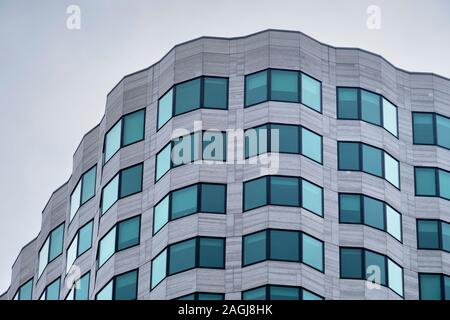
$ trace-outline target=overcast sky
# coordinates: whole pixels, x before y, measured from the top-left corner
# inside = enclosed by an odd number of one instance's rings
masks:
[[[42,211],[52,192],[65,182],[71,174],[73,154],[83,135],[99,122],[104,112],[106,95],[123,76],[153,64],[176,44],[204,35],[231,37],[245,35],[269,28],[299,30],[325,43],[337,46],[359,47],[382,55],[396,66],[412,71],[433,72],[450,78],[450,0],[411,1],[407,0],[271,0],[203,0],[93,0],[50,1],[0,0],[0,157],[0,294],[9,287],[12,265],[22,246],[35,237],[40,229]],[[74,4],[81,8],[81,30],[70,30],[66,27],[67,7]],[[366,8],[376,4],[381,10],[381,29],[368,29]]]

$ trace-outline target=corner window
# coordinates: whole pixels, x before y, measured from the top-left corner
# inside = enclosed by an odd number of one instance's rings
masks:
[[[96,294],[96,300],[137,300],[138,276],[138,270],[134,270],[129,272],[116,276],[107,284]]]
[[[418,249],[433,249],[442,250],[450,252],[450,223],[438,220],[418,219],[417,222]]]
[[[198,79],[191,80],[177,85],[175,90],[175,114],[177,115],[191,111],[200,108],[200,78],[196,78]]]
[[[75,282],[75,283],[71,289],[66,297],[66,300],[89,300],[89,296],[90,276],[90,272],[88,272]]]
[[[95,196],[96,178],[96,166],[94,166],[85,173],[83,174],[73,192],[71,196],[70,209],[70,221],[74,217],[80,206],[81,206],[89,200]]]
[[[450,172],[444,170],[439,168],[427,167],[415,167],[415,190],[416,196],[423,196],[440,197],[445,199],[450,200]]]
[[[224,294],[218,293],[194,293],[180,297],[174,300],[193,300],[197,301],[198,300],[224,300]]]
[[[206,77],[204,79],[204,107],[214,109],[227,109],[228,105],[228,78]]]
[[[20,286],[14,298],[14,300],[32,300],[33,280],[34,279],[30,279],[30,280]]]
[[[420,300],[450,300],[450,276],[443,274],[437,274],[419,273],[419,294]]]
[[[363,90],[361,90],[361,116],[362,120],[366,121],[373,124],[381,126],[381,105],[380,96],[376,94]]]
[[[337,88],[338,102],[338,119],[355,119],[353,120],[359,119],[358,102],[358,89],[354,88]]]
[[[242,300],[323,300],[323,298],[305,289],[298,287],[275,285],[268,285],[244,291],[242,294]]]
[[[307,75],[302,73],[301,76],[301,103],[318,112],[321,112],[321,83],[318,81]]]
[[[93,221],[91,221],[79,229],[68,248],[66,256],[67,256],[66,268],[66,272],[68,272],[72,266],[77,257],[78,257],[91,248],[92,244],[93,226]]]
[[[60,286],[60,278],[58,278],[46,287],[41,296],[39,299],[40,300],[59,300]]]
[[[64,232],[64,223],[63,223],[51,231],[44,244],[41,248],[39,252],[38,273],[38,277],[40,277],[43,271],[47,265],[49,263],[61,255],[63,246]]]
[[[173,89],[171,89],[159,100],[158,107],[158,129],[159,129],[172,118],[173,93]]]
[[[271,70],[271,99],[274,100],[289,102],[299,102],[298,87],[299,89],[298,83],[299,79],[297,71],[277,70]]]
[[[245,77],[245,106],[249,106],[263,102],[268,100],[268,96],[267,92],[268,88],[268,71],[266,70],[249,75]]]

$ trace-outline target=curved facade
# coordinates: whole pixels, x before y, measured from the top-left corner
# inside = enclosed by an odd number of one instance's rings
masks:
[[[42,225],[40,234],[23,248],[13,266],[11,286],[1,299],[102,298],[174,299],[179,297],[236,299],[258,297],[270,298],[287,286],[295,288],[281,297],[340,299],[419,299],[435,293],[433,287],[437,280],[425,277],[435,275],[449,288],[434,299],[450,296],[450,258],[446,229],[439,227],[440,247],[418,245],[418,219],[431,219],[450,222],[446,193],[450,186],[444,176],[434,182],[440,193],[427,188],[422,195],[415,189],[431,182],[425,170],[417,180],[414,172],[421,167],[450,171],[450,151],[438,143],[413,143],[428,127],[418,120],[413,138],[413,112],[425,112],[450,117],[450,80],[433,74],[413,73],[398,69],[379,56],[359,49],[330,47],[298,32],[268,30],[244,37],[228,39],[203,37],[176,46],[157,63],[146,69],[124,77],[108,95],[105,115],[98,126],[85,135],[74,155],[73,172],[69,180],[53,193],[42,213]],[[267,124],[289,124],[320,136],[320,156],[308,147],[307,133],[299,135],[301,151],[280,153],[278,172],[263,174],[265,198],[257,206],[251,192],[262,194],[251,182],[261,177],[261,164],[231,163],[172,165],[158,173],[157,156],[171,140],[173,131],[180,127],[196,133],[195,121],[201,121],[203,130],[249,129]],[[178,191],[194,185],[199,203],[190,213],[176,216]],[[197,78],[201,94],[195,110],[177,104],[192,82],[186,82]],[[209,108],[208,89],[218,98],[215,78],[222,79],[226,90],[225,106]],[[71,263],[76,266],[76,277],[88,275],[77,293],[68,289],[66,275]],[[222,198],[209,185],[224,186],[224,209],[205,210],[213,205],[208,200]],[[167,217],[155,220],[156,208],[170,194]],[[164,117],[164,98],[175,85],[177,97],[168,98],[172,116]],[[375,288],[362,279],[378,271],[382,285]],[[299,202],[288,197],[286,178],[298,192]],[[289,76],[280,80],[274,69],[296,71]],[[282,246],[296,242],[294,252],[284,252]],[[272,70],[259,79],[249,77],[263,70]],[[185,196],[179,203],[186,204],[193,197]],[[382,216],[377,220],[375,208],[381,208]],[[424,224],[424,237],[432,235]],[[321,196],[320,204],[312,199]]]

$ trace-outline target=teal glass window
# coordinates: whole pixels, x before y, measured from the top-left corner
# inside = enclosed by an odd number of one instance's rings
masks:
[[[64,231],[64,224],[62,224],[59,226],[51,232],[50,237],[49,253],[49,257],[48,258],[49,262],[53,260],[60,255],[61,255],[63,249]]]
[[[273,286],[269,286],[270,294],[270,300],[300,300],[300,292],[299,288],[293,287],[282,286],[278,286],[272,285]]]
[[[157,154],[156,159],[156,181],[160,179],[164,174],[170,170],[171,166],[171,144],[169,143]]]
[[[450,119],[439,115],[436,115],[436,124],[437,144],[440,146],[450,149]]]
[[[366,121],[373,124],[381,126],[381,103],[380,96],[374,93],[363,90],[361,90],[361,116],[362,120]]]
[[[302,73],[301,76],[301,103],[307,106],[316,111],[321,112],[321,83],[313,78],[307,75]]]
[[[166,276],[167,260],[167,249],[165,249],[152,261],[151,268],[151,287],[152,289],[158,285]]]
[[[323,189],[305,180],[302,180],[302,207],[318,215],[323,216]]]
[[[444,291],[445,289],[444,298],[446,300],[450,300],[450,276],[444,276]]]
[[[201,237],[199,240],[199,267],[208,268],[225,268],[224,261],[225,243],[224,239],[220,238],[212,238]]]
[[[384,160],[385,178],[386,180],[396,187],[399,188],[400,184],[399,162],[388,154],[389,153],[384,153]]]
[[[299,206],[299,179],[297,178],[284,177],[272,176],[270,179],[270,204],[275,205]],[[260,192],[265,192],[265,190],[261,188]]]
[[[387,259],[388,267],[388,287],[395,291],[397,293],[401,296],[403,296],[403,271],[400,266],[399,266],[395,263],[389,259]]]
[[[204,77],[204,107],[214,109],[228,109],[228,78]]]
[[[368,225],[378,229],[385,230],[384,211],[384,203],[378,200],[368,197],[363,197],[364,205],[364,224]]]
[[[171,204],[172,208],[171,215],[171,219],[179,218],[197,212],[197,196],[198,188],[197,184],[187,188],[180,189],[172,193],[172,202]]]
[[[365,250],[365,267],[366,279],[376,283],[379,283],[383,285],[387,285],[386,270],[386,258],[382,255],[371,251]]]
[[[33,279],[32,279],[28,281],[19,288],[15,298],[14,300],[32,300],[32,299]]]
[[[267,204],[267,177],[263,177],[258,179],[250,181],[244,183],[244,211],[253,209]]]
[[[196,79],[192,80],[176,85],[175,100],[175,115],[177,115],[191,111],[200,108],[200,94],[201,78]]]
[[[298,81],[299,79],[297,71],[277,70],[271,70],[271,100],[274,100],[288,102],[299,102],[298,93]]]
[[[77,280],[75,284],[70,291],[66,298],[66,300],[89,300],[89,293],[90,277],[90,273],[88,272],[79,279]]]
[[[39,252],[38,259],[38,277],[40,277],[43,271],[47,265],[49,260],[48,261],[49,247],[49,238],[47,238],[47,239],[41,248]]]
[[[209,213],[225,213],[226,199],[226,186],[218,184],[201,184],[201,211]]]
[[[169,220],[169,201],[170,197],[168,194],[166,197],[157,204],[154,208],[154,219],[153,232],[155,233],[161,229]]]
[[[419,274],[419,278],[420,298],[422,300],[442,300],[441,287],[441,275],[433,274]]]
[[[320,241],[306,234],[302,234],[302,262],[318,270],[323,271],[323,243]]]
[[[184,271],[195,267],[196,261],[196,239],[192,239],[190,240],[181,242],[170,246],[169,253],[169,262],[170,260],[169,269],[169,275]]]
[[[382,98],[383,108],[383,127],[388,131],[397,137],[398,133],[397,118],[397,109],[394,105],[384,98]]]
[[[266,253],[267,251],[267,231],[262,231],[249,235],[243,237],[243,266],[259,262],[265,260],[267,257]]]
[[[358,88],[337,88],[338,98],[338,119],[359,119],[358,100]]]
[[[419,168],[415,167],[415,188],[417,196],[437,196],[436,183],[436,168]]]
[[[446,251],[450,252],[450,224],[445,222],[441,222],[441,234],[442,238],[441,243],[442,241],[442,249]]]
[[[226,136],[226,132],[214,131],[207,131],[203,133],[202,146],[202,160],[222,161],[226,160],[227,143]]]
[[[195,298],[195,294],[188,294],[190,295],[186,295],[178,298],[175,300],[190,300],[194,301],[196,297]]]
[[[261,287],[249,290],[242,293],[242,299],[245,300],[267,300],[266,293],[267,291],[266,286],[262,286],[264,287]]]
[[[402,242],[402,233],[401,220],[401,216],[397,211],[393,209],[388,205],[386,205],[386,231],[398,240]]]
[[[122,250],[133,246],[139,244],[140,238],[140,216],[139,216],[123,221],[118,224],[117,238],[117,251]]]
[[[137,297],[138,274],[137,270],[136,270],[120,275],[115,278],[114,295],[114,300],[135,300]]]
[[[66,273],[68,273],[73,264],[73,263],[76,259],[78,255],[77,256],[78,238],[78,233],[72,241],[68,249],[67,248],[66,261]]]
[[[359,143],[349,142],[338,142],[339,164],[339,170],[360,170],[360,163],[359,150],[360,146]]]
[[[271,130],[271,151],[281,153],[299,153],[299,141],[298,126],[292,125],[270,124]]]
[[[158,125],[157,124],[158,128],[159,129],[172,118],[172,114],[173,94],[173,89],[171,89],[159,100],[158,107],[158,121],[157,119]]]
[[[120,198],[122,198],[142,191],[142,172],[143,166],[140,164],[135,166],[125,169],[121,171],[120,192]]]
[[[301,128],[301,154],[316,161],[322,164],[322,137],[319,135],[305,128]]]
[[[268,71],[267,70],[248,75],[245,78],[245,107],[250,106],[268,100]]]
[[[362,279],[362,272],[363,268],[362,261],[362,249],[344,248],[340,248],[340,277],[346,279]]]
[[[224,295],[222,294],[204,293],[199,293],[197,296],[197,300],[224,300]]]
[[[434,132],[434,118],[433,114],[429,113],[413,113],[413,136],[414,144],[434,144],[435,139]]]
[[[79,256],[91,248],[92,244],[93,224],[93,220],[82,227],[78,232],[78,241],[77,256]]]
[[[255,128],[249,129],[245,131],[245,157],[247,158],[262,154],[268,152],[268,141],[269,125],[263,125]]]
[[[294,231],[276,230],[270,230],[270,259],[274,260],[295,261],[299,261],[300,259],[299,255],[300,251],[299,244],[299,233]]]
[[[435,220],[417,220],[418,236],[418,249],[439,249],[439,221]]]
[[[303,300],[323,300],[323,298],[307,290],[304,289],[302,290]]]
[[[439,178],[439,189],[440,197],[450,200],[450,172],[449,172],[442,170],[438,170]]]
[[[368,145],[362,144],[362,163],[363,171],[378,176],[382,176],[382,151],[379,149],[372,147]]]
[[[102,206],[101,204],[102,213],[104,213],[118,200],[119,190],[119,175],[117,175],[103,188],[102,197]]]
[[[113,300],[113,280],[111,280],[108,284],[101,289],[96,295],[96,300]]]
[[[60,282],[60,278],[59,278],[53,282],[46,288],[45,293],[45,300],[59,300]]]
[[[98,264],[99,268],[115,253],[116,247],[116,229],[115,227],[110,231],[101,239],[99,243],[98,256]]]
[[[95,195],[96,173],[96,166],[95,166],[89,170],[83,175],[82,180],[81,200],[81,204],[83,204],[89,200]]]
[[[126,146],[136,142],[144,139],[144,130],[145,114],[145,110],[143,109],[136,112],[126,115],[123,120],[123,137],[122,146]]]
[[[80,180],[71,195],[70,204],[70,221],[74,217],[80,206],[81,196],[81,186],[82,184]]]
[[[361,218],[361,195],[340,194],[339,199],[339,218],[341,223],[362,223]]]
[[[121,120],[119,120],[108,132],[105,137],[104,156],[105,162],[106,162],[119,150],[121,145],[122,125]]]

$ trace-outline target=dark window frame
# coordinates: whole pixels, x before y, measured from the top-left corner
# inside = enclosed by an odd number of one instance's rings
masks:
[[[442,231],[443,227],[443,224],[448,224],[450,227],[450,223],[443,220],[438,219],[426,218],[417,218],[416,221],[416,227],[417,245],[417,249],[420,250],[435,250],[447,252],[450,252],[450,250],[448,250],[444,249],[443,243],[443,235]],[[437,235],[438,239],[438,248],[428,248],[420,246],[419,235],[419,222],[421,222],[422,221],[429,221],[436,222],[438,225],[438,231]],[[450,242],[449,245],[450,247]]]
[[[276,284],[268,283],[270,284],[266,284],[252,288],[244,290],[241,293],[241,300],[246,301],[253,301],[251,300],[244,300],[244,294],[250,291],[251,291],[263,288],[265,289],[265,300],[267,301],[271,300],[270,297],[271,297],[270,290],[273,286],[274,287],[294,288],[299,290],[299,300],[305,300],[304,297],[304,291],[306,291],[318,297],[322,300],[326,299],[322,296],[316,293],[301,286],[296,286],[288,285]]]
[[[417,197],[423,197],[440,198],[444,200],[450,201],[450,198],[446,198],[442,196],[441,197],[440,178],[439,172],[442,171],[446,173],[450,174],[450,171],[448,171],[439,167],[421,166],[414,166],[414,196]],[[435,180],[435,186],[436,194],[434,195],[425,195],[417,194],[417,186],[416,169],[432,169],[434,170]]]
[[[115,301],[116,295],[116,279],[121,276],[129,273],[136,272],[136,289],[135,293],[136,299],[132,299],[137,301],[138,297],[139,279],[139,268],[135,268],[119,274],[115,275],[100,289],[95,293],[95,300],[97,300],[97,297],[100,292],[112,282],[112,294],[111,301]]]
[[[421,276],[424,275],[439,276],[440,278],[440,291],[441,299],[436,301],[446,301],[445,296],[446,298],[445,283],[445,277],[446,277],[450,278],[450,275],[445,274],[441,273],[431,273],[419,272],[418,275],[418,286],[419,296],[419,300],[423,300],[421,289]]]

